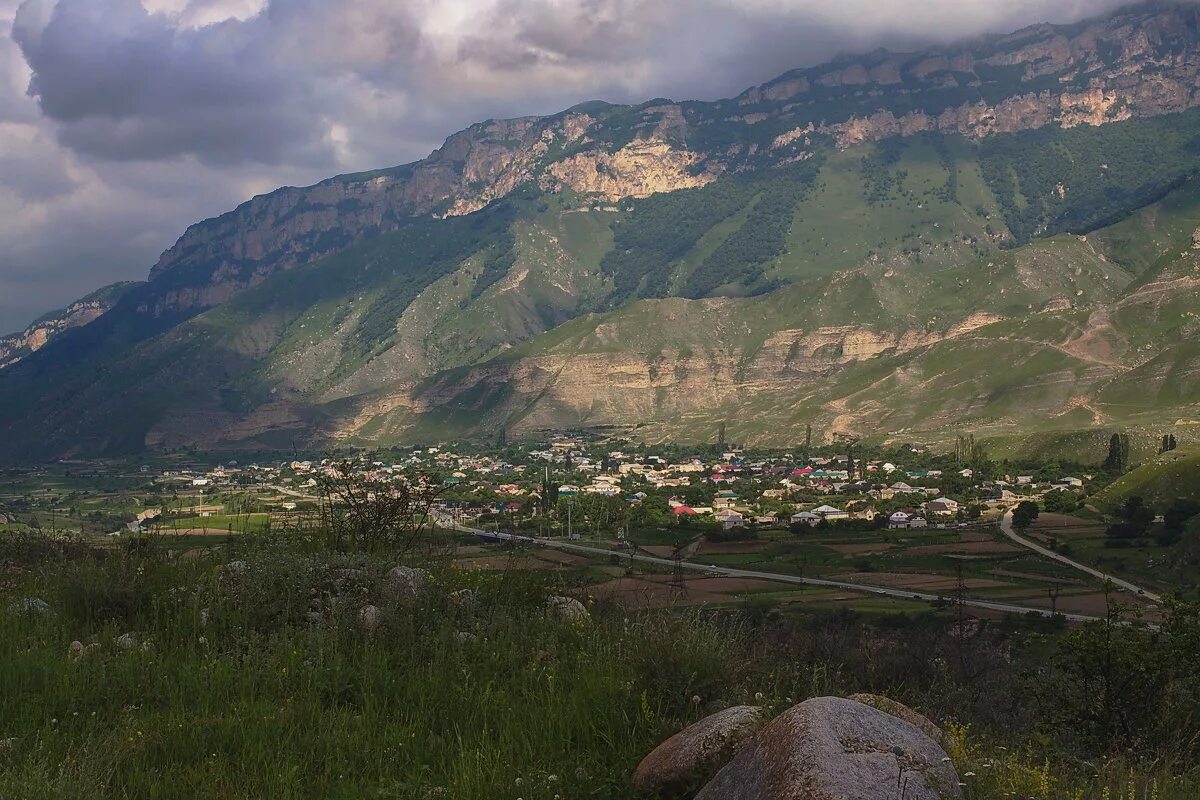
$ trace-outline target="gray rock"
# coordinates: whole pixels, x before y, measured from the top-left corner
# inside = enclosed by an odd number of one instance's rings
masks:
[[[472,589],[468,588],[464,588],[451,593],[450,598],[454,605],[465,610],[470,610],[474,608],[477,599],[476,592]]]
[[[136,633],[131,632],[127,632],[115,638],[114,643],[119,649],[126,650],[132,650],[138,646],[138,639]]]
[[[360,627],[368,633],[372,632],[378,628],[382,620],[380,609],[373,605],[367,605],[360,609],[358,615],[358,622]]]
[[[899,702],[883,696],[866,693],[851,694],[847,699],[867,705],[892,716],[902,719],[916,726],[932,739],[940,744],[943,740],[944,732],[927,717]]]
[[[51,606],[41,598],[33,597],[25,597],[15,602],[10,606],[10,610],[14,613],[33,614],[41,615],[53,613]]]
[[[677,793],[700,784],[731,760],[741,747],[745,745],[765,723],[762,709],[754,706],[737,706],[713,714],[684,729],[661,744],[640,763],[633,776],[633,783],[636,788],[659,793]]]
[[[916,726],[866,705],[845,698],[814,698],[794,707],[771,722],[696,796],[695,800],[869,800],[941,800],[961,797],[958,776],[943,749]]]
[[[578,599],[560,596],[550,596],[547,601],[547,609],[553,615],[563,620],[575,622],[585,622],[590,621],[590,614],[585,606]]]
[[[100,645],[97,641],[86,645],[79,641],[73,641],[69,646],[69,657],[74,661],[78,661],[85,657],[90,653],[99,649]]]
[[[401,600],[413,601],[418,599],[425,594],[429,586],[429,574],[426,570],[401,565],[394,568],[387,574],[385,581],[386,587]]]

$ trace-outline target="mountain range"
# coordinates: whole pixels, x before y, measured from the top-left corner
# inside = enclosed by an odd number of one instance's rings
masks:
[[[919,53],[874,52],[788,73],[731,99],[713,102],[584,103],[554,116],[485,121],[455,135],[423,161],[274,191],[189,228],[140,282],[104,289],[0,342],[0,459],[122,454],[175,449],[312,449],[347,444],[371,446],[470,436],[521,436],[552,428],[609,430],[648,440],[709,441],[723,422],[734,441],[800,442],[808,425],[825,441],[844,435],[936,442],[966,432],[1000,441],[1093,448],[1111,429],[1174,430],[1187,442],[1200,421],[1200,6],[1155,2],[1070,26],[1045,25]]]

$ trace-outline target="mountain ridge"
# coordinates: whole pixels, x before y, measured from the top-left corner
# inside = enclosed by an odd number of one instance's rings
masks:
[[[1200,224],[1194,178],[1200,170],[1200,7],[1155,3],[1072,26],[1049,26],[915,54],[880,52],[789,73],[722,102],[653,100],[633,107],[589,102],[552,116],[486,121],[461,131],[421,162],[277,190],[189,228],[150,273],[95,322],[64,333],[0,374],[8,455],[111,452],[181,447],[369,443],[569,426],[617,426],[651,435],[698,437],[724,419],[747,440],[819,423],[826,435],[930,435],[964,424],[1008,435],[1021,411],[1009,396],[1023,391],[1051,427],[1152,423],[1163,413],[1190,418],[1197,402],[1189,352],[1169,337],[1194,331],[1192,233]],[[1151,386],[1165,369],[1176,394],[1129,404],[1125,376],[1142,370]],[[998,380],[974,350],[1036,366]],[[949,357],[968,366],[935,375],[930,360]],[[1056,388],[1038,389],[1037,364],[1056,376]],[[1126,311],[1149,303],[1160,315],[1151,322]],[[938,406],[919,394],[924,385],[947,395]]]

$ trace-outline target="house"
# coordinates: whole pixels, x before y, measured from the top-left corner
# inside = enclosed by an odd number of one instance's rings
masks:
[[[952,499],[948,498],[939,498],[925,503],[925,508],[928,513],[935,514],[942,516],[952,516],[958,513],[960,507],[958,503]]]
[[[813,510],[813,513],[817,514],[823,519],[829,521],[842,520],[849,519],[850,515],[847,511],[841,510],[828,505],[823,505]]]
[[[888,525],[889,529],[902,529],[925,528],[928,524],[924,518],[914,513],[903,511],[896,511],[888,518]]]
[[[814,513],[805,511],[796,513],[791,516],[790,521],[793,524],[803,523],[812,526],[819,524],[822,520],[822,517]]]
[[[568,484],[559,485],[558,492],[559,496],[573,496],[579,494],[580,490],[578,486]]]
[[[1054,488],[1083,488],[1083,480],[1075,477],[1063,477],[1054,482]]]
[[[736,527],[743,527],[745,524],[745,518],[741,513],[734,511],[729,510],[719,512],[716,517],[717,521],[721,523],[723,528],[727,530]]]

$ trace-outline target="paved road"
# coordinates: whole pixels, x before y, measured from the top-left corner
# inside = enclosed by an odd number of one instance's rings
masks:
[[[1010,511],[1001,519],[1001,530],[1010,539],[1016,543],[1031,550],[1043,556],[1105,581],[1109,581],[1114,585],[1156,604],[1161,604],[1162,598],[1157,594],[1123,579],[1105,573],[1093,568],[1070,559],[1036,542],[1026,538],[1016,533],[1012,524],[1012,512]]]
[[[935,594],[855,583],[722,567],[683,561],[678,564],[683,569],[729,577],[766,580],[790,584],[816,586],[903,599],[931,601],[942,600],[954,602],[954,598]],[[672,567],[676,564],[675,560],[566,542],[542,539],[470,528],[443,517],[437,517],[438,524],[448,529],[484,536],[492,540],[547,547],[592,555],[610,556],[614,554],[640,562]],[[995,602],[974,598],[965,598],[963,604],[970,607],[1019,614],[1033,613],[1045,617],[1052,617],[1051,610]],[[1065,619],[1079,622],[1094,621],[1097,617],[1074,614],[1060,614]]]

